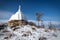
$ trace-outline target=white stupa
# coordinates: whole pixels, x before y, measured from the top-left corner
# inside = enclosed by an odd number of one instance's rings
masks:
[[[21,11],[21,6],[19,4],[19,8],[18,11],[14,14],[13,14],[9,20],[9,21],[14,20],[25,20],[25,18]]]

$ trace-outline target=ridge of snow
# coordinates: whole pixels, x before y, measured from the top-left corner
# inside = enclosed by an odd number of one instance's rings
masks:
[[[37,28],[34,30],[31,28],[34,26],[26,25],[24,26],[18,26],[19,28],[14,31],[12,30],[8,27],[7,30],[9,30],[11,32],[12,36],[9,38],[7,39],[10,40],[39,40],[39,38],[44,37],[48,40],[59,40],[60,38],[60,32],[58,30],[54,31],[55,30],[49,30],[49,28],[47,32],[45,32],[45,29],[47,28]],[[6,36],[6,34],[4,34],[3,38],[0,36],[1,38],[0,39],[2,39]],[[57,35],[57,36],[56,38],[53,34]],[[25,36],[25,34],[26,34],[26,35]]]

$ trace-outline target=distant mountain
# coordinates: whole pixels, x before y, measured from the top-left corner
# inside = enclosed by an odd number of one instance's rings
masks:
[[[50,23],[51,22],[53,26],[54,24],[56,28],[60,28],[60,21],[45,21],[41,22],[40,20],[39,24],[40,26],[42,22],[45,26],[45,27],[49,27],[48,26]],[[34,22],[37,26],[38,22],[35,20],[28,20],[30,22]]]

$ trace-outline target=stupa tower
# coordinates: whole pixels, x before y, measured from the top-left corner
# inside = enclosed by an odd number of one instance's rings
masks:
[[[9,21],[9,25],[12,25],[10,26],[15,25],[19,25],[23,24],[21,23],[26,24],[26,22],[27,22],[25,17],[22,13],[21,10],[21,6],[19,5],[18,11],[14,14],[13,14],[9,20],[7,21]]]

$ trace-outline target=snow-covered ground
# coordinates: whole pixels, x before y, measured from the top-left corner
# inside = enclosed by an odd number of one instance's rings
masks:
[[[24,26],[16,26],[18,27],[14,30],[13,30],[8,27],[7,28],[8,32],[3,32],[3,30],[0,31],[0,40],[60,40],[60,31],[56,30],[50,30],[46,28],[38,28],[34,26],[26,25]],[[47,30],[47,31],[46,32],[46,30]]]

